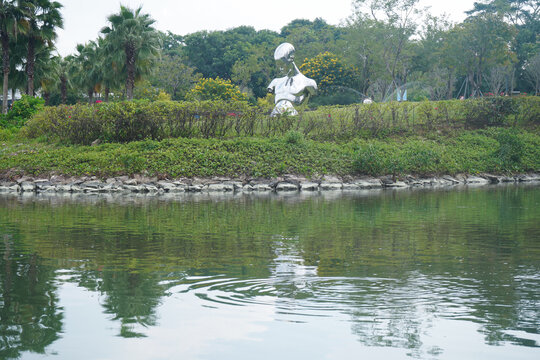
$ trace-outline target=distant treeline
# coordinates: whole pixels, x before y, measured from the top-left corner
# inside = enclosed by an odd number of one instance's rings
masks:
[[[50,3],[49,7],[40,7],[42,14],[57,20],[48,27],[27,10],[18,13],[18,1],[4,1],[13,5],[11,14],[5,6],[0,13],[3,53],[9,52],[8,62],[4,62],[4,75],[9,77],[8,88],[39,93],[50,104],[103,101],[139,98],[153,99],[170,97],[174,100],[184,100],[197,81],[202,78],[218,78],[230,80],[254,102],[266,96],[266,87],[277,74],[272,54],[278,44],[287,40],[296,47],[296,62],[303,72],[317,80],[321,88],[321,95],[313,99],[315,105],[358,103],[366,97],[379,101],[406,97],[411,100],[510,95],[520,93],[538,94],[540,90],[540,6],[536,0],[486,0],[474,3],[463,23],[453,24],[443,17],[435,17],[419,6],[419,0],[354,0],[354,11],[341,26],[330,25],[322,19],[310,20],[297,19],[284,26],[280,32],[265,30],[256,31],[253,27],[243,26],[223,31],[202,31],[183,36],[154,30],[152,16],[139,9],[121,8],[119,13],[110,16],[98,39],[77,46],[75,54],[65,57],[53,56],[55,32],[62,22],[58,15],[61,7],[58,3],[39,0],[40,4]],[[18,22],[37,26],[13,26]],[[34,47],[31,53],[29,47],[32,42]]]

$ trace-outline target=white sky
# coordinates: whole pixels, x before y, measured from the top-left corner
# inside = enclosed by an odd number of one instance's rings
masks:
[[[56,0],[63,4],[64,29],[58,31],[57,47],[60,54],[64,56],[74,52],[77,43],[83,43],[97,38],[101,28],[107,25],[107,16],[119,11],[120,4],[133,8],[143,5],[143,13],[149,13],[156,21],[155,28],[162,31],[170,31],[176,34],[183,35],[202,30],[224,30],[242,25],[249,25],[258,30],[267,29],[278,31],[293,19],[302,18],[312,20],[318,17],[325,19],[328,23],[336,25],[352,14],[352,0],[211,0],[64,0]],[[462,21],[465,17],[463,12],[472,8],[475,0],[421,0],[422,6],[430,6],[434,15],[448,14],[454,22]]]

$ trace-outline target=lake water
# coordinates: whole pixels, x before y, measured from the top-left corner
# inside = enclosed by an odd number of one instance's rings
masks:
[[[318,194],[149,197],[71,196],[0,196],[0,359],[45,359],[492,359],[540,359],[540,186],[510,186],[444,190],[332,192]]]

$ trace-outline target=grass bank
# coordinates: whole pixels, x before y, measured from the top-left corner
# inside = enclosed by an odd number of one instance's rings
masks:
[[[0,142],[0,171],[4,178],[22,175],[43,176],[54,173],[73,176],[94,175],[102,177],[139,174],[164,178],[224,176],[239,177],[273,177],[285,174],[296,174],[310,176],[327,174],[348,175],[397,175],[412,174],[416,175],[498,173],[540,172],[540,133],[536,126],[526,128],[491,127],[473,130],[461,129],[450,132],[430,131],[420,136],[411,132],[382,138],[366,138],[360,137],[349,140],[329,142],[316,141],[305,136],[302,131],[290,130],[281,136],[265,137],[238,137],[230,139],[212,138],[171,138],[160,140],[144,140],[125,143],[106,143],[95,146],[54,144],[21,138],[21,134],[6,136]]]

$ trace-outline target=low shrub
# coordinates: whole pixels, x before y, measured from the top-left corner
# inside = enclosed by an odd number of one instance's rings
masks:
[[[62,142],[78,144],[89,144],[98,139],[107,142],[127,142],[148,139],[156,140],[179,137],[194,138],[222,138],[250,136],[283,136],[291,131],[302,133],[305,139],[324,141],[349,141],[356,138],[374,138],[383,139],[393,135],[414,134],[429,134],[435,130],[447,132],[463,129],[479,129],[497,126],[537,125],[540,121],[540,98],[499,98],[431,102],[398,102],[359,104],[343,107],[335,106],[321,107],[314,111],[300,111],[299,116],[283,116],[271,117],[268,113],[268,105],[263,109],[243,101],[200,101],[184,102],[140,100],[136,101],[67,106],[47,107],[28,121],[23,131],[26,136],[54,138]]]
[[[11,127],[15,128],[19,128],[25,125],[26,121],[34,115],[44,108],[45,101],[43,99],[26,95],[22,95],[21,99],[14,102],[11,108],[7,114],[2,116],[0,120],[0,126],[8,128]]]

